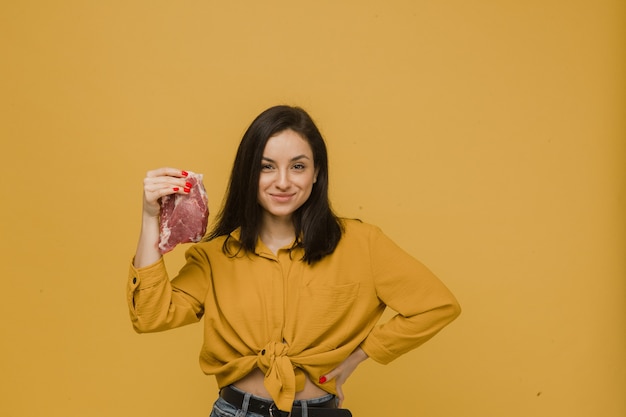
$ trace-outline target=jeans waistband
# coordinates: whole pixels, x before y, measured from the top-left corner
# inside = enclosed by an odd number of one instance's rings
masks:
[[[220,397],[235,407],[241,409],[269,417],[281,417],[289,415],[288,411],[278,409],[272,400],[254,396],[244,392],[232,386],[228,386],[220,389]],[[308,400],[298,400],[294,402],[294,408],[337,409],[337,400],[334,395],[329,394],[326,396]],[[293,415],[298,414],[295,409]]]

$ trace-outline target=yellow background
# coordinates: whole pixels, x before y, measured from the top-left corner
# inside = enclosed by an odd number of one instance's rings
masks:
[[[347,384],[347,405],[356,416],[501,417],[553,416],[620,417],[626,415],[626,348],[625,98],[626,4],[618,0],[442,1],[113,1],[4,1],[0,7],[0,87],[1,187],[0,416],[207,416],[217,393],[213,377],[202,376],[197,363],[202,331],[198,325],[159,334],[136,335],[131,328],[124,297],[126,273],[139,231],[142,180],[146,171],[164,164],[204,173],[213,213],[219,209],[236,146],[245,128],[262,109],[280,103],[301,105],[312,114],[327,139],[330,152],[332,197],[338,213],[379,225],[392,238],[436,272],[457,295],[465,311],[459,319],[426,345],[385,367],[368,361]],[[184,247],[166,257],[172,272],[181,265]]]

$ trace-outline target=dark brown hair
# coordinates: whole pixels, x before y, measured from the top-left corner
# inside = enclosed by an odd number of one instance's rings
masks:
[[[241,248],[248,252],[254,252],[260,232],[262,209],[258,202],[258,191],[262,157],[267,141],[280,132],[290,129],[302,136],[309,144],[313,153],[315,168],[318,172],[310,197],[294,214],[293,218],[297,239],[296,244],[304,248],[303,260],[311,264],[318,261],[335,250],[343,232],[341,224],[331,208],[328,196],[328,157],[325,142],[319,130],[307,112],[298,107],[280,105],[265,110],[251,124],[243,136],[234,161],[229,184],[223,206],[217,217],[216,225],[208,236],[207,240],[229,235],[235,230],[241,227]],[[228,237],[224,244],[224,252],[233,256]]]

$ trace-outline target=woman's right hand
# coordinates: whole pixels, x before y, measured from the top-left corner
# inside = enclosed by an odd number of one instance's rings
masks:
[[[185,179],[189,173],[175,168],[163,167],[148,172],[144,180],[142,225],[139,239],[134,259],[134,266],[138,268],[150,265],[161,258],[161,254],[158,249],[160,229],[159,221],[160,207],[159,200],[166,195],[177,194],[185,194],[189,193],[191,184]]]
[[[159,200],[166,195],[177,194],[184,194],[189,193],[191,185],[186,179],[188,172],[174,168],[164,167],[148,171],[144,180],[143,207],[144,214],[150,217],[158,217],[160,209]]]

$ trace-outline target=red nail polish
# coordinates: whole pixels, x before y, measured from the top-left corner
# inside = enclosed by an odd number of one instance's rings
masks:
[[[319,379],[319,383],[322,384],[324,384],[327,380],[328,379],[324,376],[321,376]]]
[[[183,191],[187,193],[189,193],[190,192],[190,188],[184,188]]]
[[[187,177],[188,176],[188,172],[184,171],[182,171],[182,175],[185,177]]]
[[[187,184],[185,184],[187,188],[191,188],[192,186],[192,184],[188,182],[185,183]]]
[[[173,190],[174,191],[176,192],[180,189],[178,187],[174,187]]]

